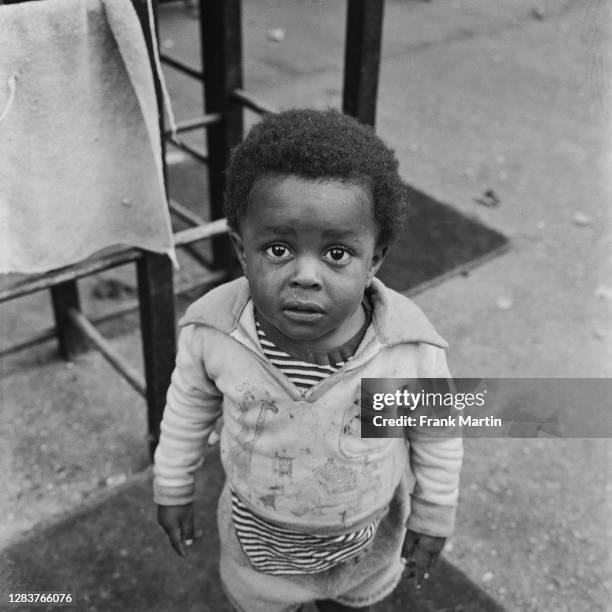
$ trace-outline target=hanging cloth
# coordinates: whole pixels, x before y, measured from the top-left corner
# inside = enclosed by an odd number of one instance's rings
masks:
[[[38,273],[73,264],[101,250],[116,246],[132,246],[169,255],[174,259],[172,231],[163,178],[158,115],[152,71],[140,23],[130,0],[43,0],[0,6],[0,272]]]

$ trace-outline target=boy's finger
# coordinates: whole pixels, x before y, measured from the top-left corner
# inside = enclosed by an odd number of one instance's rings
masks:
[[[430,570],[435,566],[440,556],[439,552],[430,555],[430,558],[428,568]]]
[[[403,542],[401,556],[406,559],[409,559],[412,555],[415,549],[416,539],[412,532],[407,531]]]
[[[195,534],[193,520],[184,522],[181,526],[182,541],[188,546],[192,545],[195,538]]]
[[[185,551],[183,543],[181,537],[181,532],[179,528],[172,529],[168,529],[167,533],[172,546],[177,553],[182,557],[185,557]]]
[[[424,580],[429,576],[428,572],[430,565],[430,557],[429,553],[417,548],[416,553],[414,556],[415,566],[415,585],[416,589],[420,589]]]

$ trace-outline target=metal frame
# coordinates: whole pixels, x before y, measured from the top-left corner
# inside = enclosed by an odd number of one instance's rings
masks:
[[[38,334],[34,339],[2,351],[3,356],[54,336],[58,339],[60,355],[69,361],[93,344],[110,364],[124,377],[133,388],[146,398],[147,410],[149,449],[152,457],[159,438],[159,429],[165,403],[165,397],[174,363],[176,346],[173,275],[172,265],[168,256],[130,248],[116,250],[97,259],[40,275],[32,275],[0,291],[0,302],[20,297],[42,290],[50,290],[55,323],[55,327]],[[137,268],[138,301],[110,316],[139,309],[144,362],[144,378],[134,371],[116,352],[81,311],[77,282],[79,278],[133,262]],[[227,233],[224,219],[205,224],[197,215],[190,214],[179,205],[173,205],[172,211],[193,226],[174,235],[176,246],[189,249],[194,242]],[[153,41],[150,35],[147,0],[131,0],[141,23],[150,58],[153,65]],[[199,128],[220,122],[221,116],[217,114],[205,116],[181,125],[179,131]],[[224,271],[213,271],[199,282],[198,286],[209,286],[227,279]],[[161,85],[156,77],[155,86],[159,112],[160,134],[164,134]],[[164,180],[166,180],[166,169],[164,163]],[[192,289],[194,285],[180,289]],[[162,138],[162,149],[166,146]]]
[[[343,101],[343,112],[355,117],[365,124],[375,126],[381,48],[384,5],[384,0],[348,0],[346,27],[346,34],[344,68]]]
[[[171,263],[167,256],[134,249],[121,249],[89,262],[41,275],[33,276],[0,292],[0,302],[45,289],[50,289],[56,328],[44,331],[32,340],[15,346],[16,351],[56,335],[61,355],[66,359],[71,359],[88,348],[91,342],[133,388],[146,397],[150,452],[152,456],[157,444],[167,389],[174,364],[176,348],[173,277]],[[192,227],[175,234],[175,246],[182,247],[203,265],[209,264],[191,246],[196,240],[213,239],[213,268],[198,285],[210,286],[228,278],[233,260],[222,209],[225,170],[231,148],[239,143],[243,136],[243,110],[247,108],[261,115],[278,112],[272,107],[243,90],[241,0],[199,0],[202,68],[194,68],[167,54],[160,54],[162,62],[202,82],[204,90],[204,115],[178,123],[177,134],[206,128],[207,153],[198,150],[165,130],[161,86],[157,78],[155,83],[163,153],[168,142],[208,166],[211,222],[205,223],[200,216],[170,199],[171,211]],[[77,283],[79,278],[129,263],[137,265],[138,301],[104,317],[108,318],[139,310],[145,369],[144,379],[124,362],[81,311]],[[375,121],[384,0],[348,0],[347,7],[342,111],[373,127]],[[146,0],[132,0],[142,26],[150,57],[153,58],[153,41],[150,35]],[[157,5],[160,0],[154,1],[157,28]],[[191,287],[180,287],[179,291],[189,290]]]

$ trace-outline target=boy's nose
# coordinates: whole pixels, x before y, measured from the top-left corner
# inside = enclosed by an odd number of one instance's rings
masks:
[[[294,266],[290,281],[291,287],[310,288],[321,288],[320,269],[320,263],[317,258],[304,256],[296,258],[294,262]]]

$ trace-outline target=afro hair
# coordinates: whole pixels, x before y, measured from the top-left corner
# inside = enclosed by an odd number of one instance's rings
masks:
[[[378,243],[385,246],[393,242],[404,221],[406,212],[405,191],[398,173],[398,162],[394,152],[387,147],[371,128],[360,123],[355,119],[334,110],[295,109],[266,117],[252,128],[243,142],[232,151],[227,172],[225,203],[225,214],[230,227],[238,232],[240,220],[244,217],[250,193],[256,181],[266,176],[279,175],[294,175],[304,179],[350,181],[367,186],[373,195],[374,215],[379,230]]]

